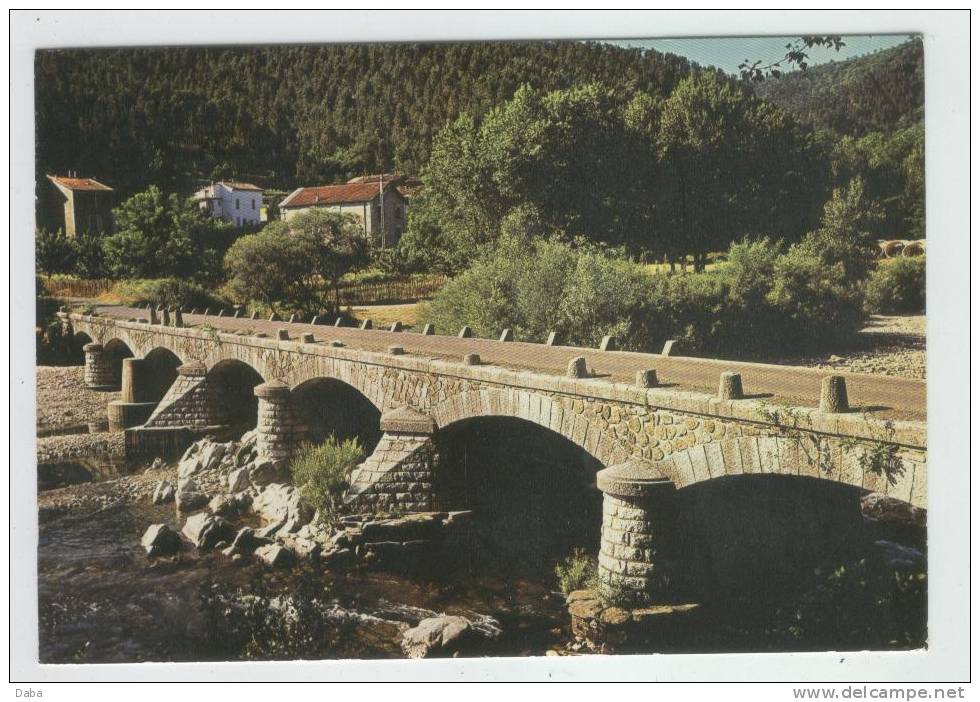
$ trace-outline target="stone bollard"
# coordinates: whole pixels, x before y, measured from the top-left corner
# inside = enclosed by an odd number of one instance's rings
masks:
[[[310,321],[310,325],[313,326],[317,325],[320,319],[319,315],[314,315]]]
[[[276,462],[288,460],[301,442],[305,434],[305,429],[292,403],[291,390],[283,381],[275,379],[254,387],[254,393],[258,400],[258,417],[256,429],[257,441],[257,451],[259,459]]]
[[[832,375],[823,378],[821,384],[820,411],[828,413],[843,413],[849,411],[849,404],[845,377],[840,375]]]
[[[373,324],[372,319],[368,318],[363,320],[360,326],[360,329],[365,330],[369,330],[373,328]]]
[[[109,403],[107,409],[110,431],[117,431],[144,424],[151,415],[157,404],[150,396],[151,369],[145,359],[125,358],[122,362],[121,387],[120,399]]]
[[[234,311],[233,317],[235,318],[239,318],[240,317],[242,312],[241,308],[236,307]]]
[[[182,311],[178,308],[174,313],[173,326],[179,328],[183,328],[184,326],[183,315]]]
[[[301,339],[303,343],[315,343],[315,338],[313,333],[303,333]]]
[[[657,373],[655,369],[640,370],[636,374],[635,384],[639,387],[644,388],[650,388],[657,387],[658,383]]]
[[[389,332],[402,332],[402,325],[400,321],[395,321],[390,325]]]
[[[280,317],[274,312],[272,312],[269,317],[267,321],[281,321]]]
[[[463,365],[473,366],[480,365],[481,361],[480,355],[475,353],[472,353],[464,355],[463,360]]]
[[[428,323],[423,326],[422,335],[435,335],[435,328],[433,324]]]
[[[601,341],[599,348],[599,350],[604,352],[609,351],[614,349],[614,343],[612,335],[605,335]]]
[[[722,372],[720,376],[718,395],[718,400],[739,400],[744,398],[741,377],[739,373],[731,372]]]
[[[297,316],[294,312],[294,314],[290,315],[288,322],[289,323],[296,323],[298,320]]]
[[[222,308],[218,310],[217,316],[219,317],[223,317],[226,309]]]
[[[514,336],[512,330],[508,328],[503,330],[499,339],[500,342],[511,342],[514,340]]]
[[[669,546],[672,529],[672,503],[676,490],[674,484],[651,462],[641,459],[631,459],[625,463],[597,472],[597,485],[603,494],[603,515],[598,563],[599,590],[607,599],[626,605],[647,605],[654,601],[666,584],[664,556],[670,552]]]
[[[208,316],[211,314],[211,311],[209,307],[206,307],[203,312],[203,315]]]
[[[677,340],[667,340],[664,345],[661,354],[663,356],[669,356],[673,355],[674,348],[677,343]]]
[[[259,318],[258,313],[257,311],[253,311],[250,316],[250,319],[255,320],[256,320]]]
[[[151,306],[149,310],[149,324],[154,325],[159,324],[159,318],[157,312],[155,308]]]
[[[87,388],[95,390],[108,390],[117,388],[112,356],[104,351],[104,345],[92,342],[82,346],[85,357],[84,382]]]
[[[547,346],[556,346],[558,343],[558,333],[555,331],[551,331],[548,336],[546,342],[545,342]]]
[[[399,346],[389,346],[387,350],[388,354],[393,355],[404,355],[405,352],[403,347]]]
[[[459,338],[471,338],[473,335],[471,328],[468,326],[463,326],[458,335]]]
[[[288,330],[284,329],[277,329],[277,338],[280,340],[284,340],[288,341],[289,337]]]
[[[162,312],[162,316],[161,323],[162,326],[167,327],[171,326],[171,317],[170,312],[168,308],[164,308]]]
[[[189,314],[196,315],[197,313],[197,308],[191,308]]]
[[[585,358],[580,356],[572,359],[569,362],[566,375],[572,378],[585,378],[589,377],[589,373]]]
[[[340,348],[345,346],[344,342],[336,339],[331,341],[331,346],[336,348]]]
[[[342,327],[343,325],[343,317],[338,316],[335,321],[334,326],[337,327]]]

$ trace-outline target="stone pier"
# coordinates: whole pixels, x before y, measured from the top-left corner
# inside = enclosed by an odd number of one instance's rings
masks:
[[[609,600],[625,605],[641,606],[651,603],[663,590],[665,570],[663,547],[669,539],[671,502],[676,488],[671,480],[663,476],[653,464],[640,458],[600,471],[597,475],[597,485],[603,493],[603,516],[598,567],[600,594]]]
[[[108,404],[108,416],[110,430],[117,431],[144,424],[152,414],[157,403],[149,397],[150,374],[151,370],[145,359],[125,358],[122,362],[121,398]]]
[[[431,510],[433,502],[433,469],[436,453],[432,437],[436,430],[436,423],[432,418],[409,407],[401,407],[382,414],[380,427],[384,433],[373,453],[353,471],[347,500],[354,508],[399,513]]]
[[[105,351],[103,345],[98,343],[88,343],[83,348],[85,359],[84,382],[89,389],[96,390],[113,390],[117,387],[112,355]]]
[[[305,427],[292,402],[292,394],[289,386],[279,380],[272,380],[254,387],[254,393],[258,400],[257,439],[257,449],[260,459],[276,462],[288,460],[293,454],[305,437]]]

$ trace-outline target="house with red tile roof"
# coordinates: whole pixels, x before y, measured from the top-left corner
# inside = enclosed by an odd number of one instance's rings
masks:
[[[196,192],[192,197],[207,214],[213,218],[226,220],[238,229],[259,227],[262,204],[263,188],[249,183],[234,181],[216,181]]]
[[[66,176],[48,174],[47,177],[54,187],[42,200],[42,205],[38,212],[39,225],[55,229],[61,228],[68,236],[74,237],[80,234],[97,234],[111,231],[111,211],[113,204],[113,189],[93,178],[81,178],[73,173]]]
[[[358,220],[371,244],[376,247],[387,248],[395,246],[405,229],[407,213],[407,201],[397,188],[398,178],[385,174],[381,176],[362,176],[344,184],[304,187],[296,189],[280,202],[279,207],[283,221],[287,221],[302,212],[316,208],[351,215]]]

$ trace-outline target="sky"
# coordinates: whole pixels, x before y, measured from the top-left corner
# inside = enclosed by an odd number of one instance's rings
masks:
[[[662,52],[681,55],[705,67],[714,66],[732,74],[739,74],[738,65],[746,60],[750,63],[761,59],[764,65],[780,59],[786,54],[786,44],[799,39],[799,37],[786,36],[782,37],[769,36],[765,37],[667,38],[655,39],[613,40],[608,42],[619,46],[649,48]],[[907,41],[909,34],[892,35],[843,35],[845,46],[838,51],[817,47],[807,51],[809,58],[808,64],[812,66],[831,61],[838,61],[892,47]]]

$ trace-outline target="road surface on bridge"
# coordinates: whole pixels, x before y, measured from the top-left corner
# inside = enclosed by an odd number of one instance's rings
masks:
[[[830,371],[799,367],[631,352],[613,351],[523,342],[501,342],[497,340],[439,335],[423,335],[416,332],[327,326],[211,315],[183,314],[184,325],[189,328],[207,325],[221,332],[263,332],[275,339],[278,329],[287,329],[291,340],[299,340],[302,334],[313,333],[316,344],[340,340],[349,348],[370,351],[384,351],[391,346],[402,346],[405,353],[433,359],[459,360],[467,353],[478,353],[483,364],[564,376],[570,359],[583,355],[596,377],[616,382],[634,383],[637,371],[655,368],[661,387],[716,393],[721,371],[740,372],[746,397],[805,407],[816,407],[819,403],[821,381]],[[869,412],[881,418],[921,421],[926,420],[926,384],[923,380],[855,373],[840,373],[846,377],[850,403],[855,412]],[[122,320],[130,318],[147,319],[149,310],[123,306],[98,306],[98,314]]]

